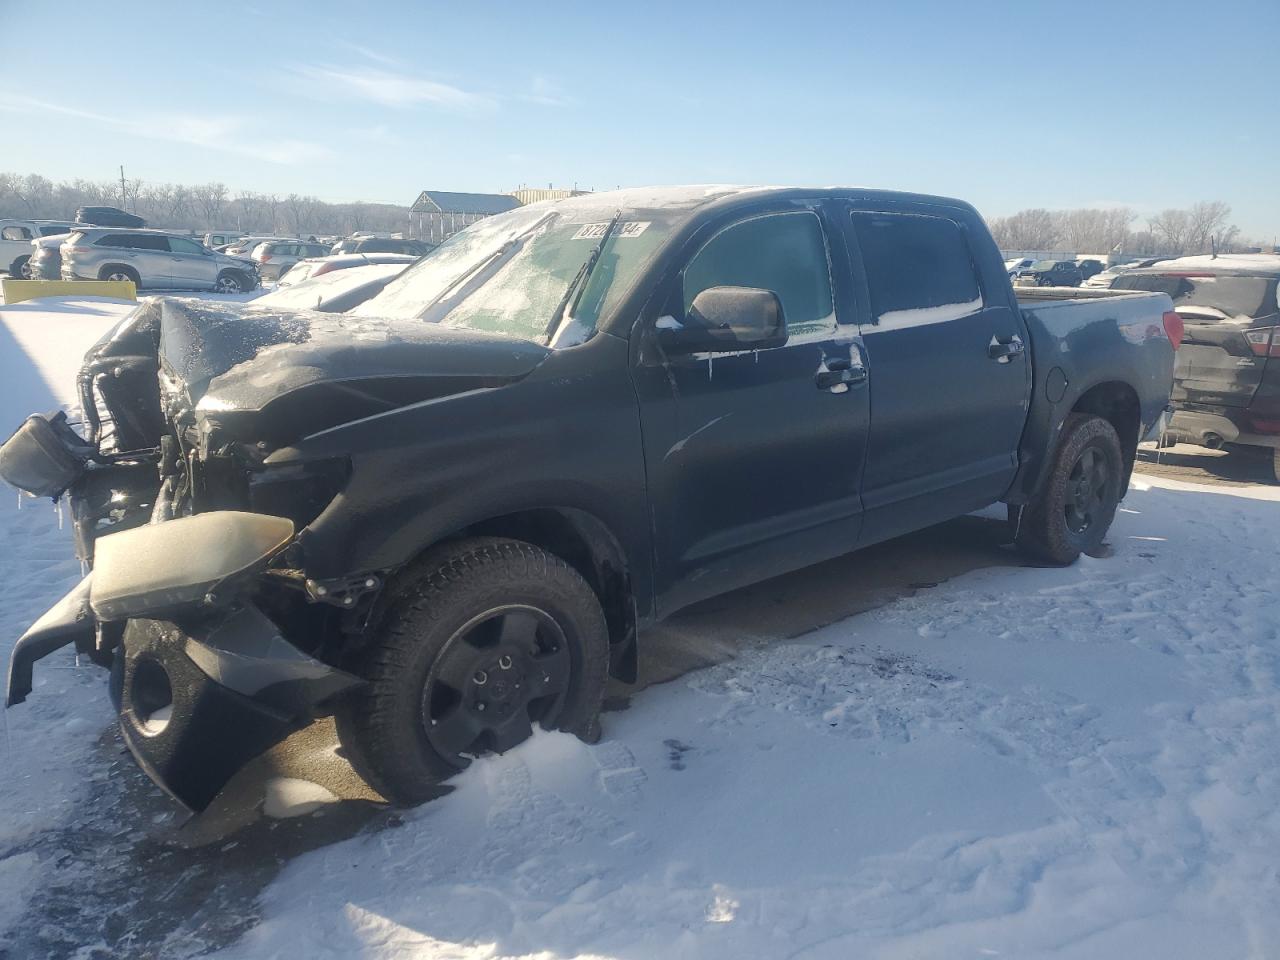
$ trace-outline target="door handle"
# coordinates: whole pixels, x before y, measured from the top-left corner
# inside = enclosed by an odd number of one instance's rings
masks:
[[[1025,349],[1023,341],[1017,333],[1003,341],[994,335],[988,347],[988,354],[989,358],[999,363],[1008,363],[1011,358],[1022,355]]]
[[[849,360],[840,358],[827,361],[827,369],[818,371],[815,375],[815,384],[818,389],[833,389],[842,386],[846,387],[863,383],[867,380],[867,373],[865,368],[860,366],[855,368]]]

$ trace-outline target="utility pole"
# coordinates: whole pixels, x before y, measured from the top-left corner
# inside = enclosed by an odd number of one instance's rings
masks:
[[[127,202],[126,182],[123,165],[119,165],[120,175],[121,201],[122,209]]]

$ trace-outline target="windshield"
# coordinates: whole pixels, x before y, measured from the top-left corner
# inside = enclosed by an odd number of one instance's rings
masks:
[[[360,315],[427,319],[449,327],[491,332],[541,343],[550,343],[556,332],[547,328],[577,274],[601,240],[607,223],[618,211],[603,204],[531,205],[482,220],[454,235],[409,269],[380,294],[353,312]],[[617,302],[671,230],[673,221],[665,211],[625,214],[605,243],[570,320],[576,343],[591,333],[601,315]]]
[[[1277,281],[1273,278],[1221,275],[1217,276],[1129,275],[1118,276],[1111,289],[1136,290],[1167,293],[1172,300],[1175,309],[1194,313],[1198,307],[1224,318],[1245,322],[1277,313]]]

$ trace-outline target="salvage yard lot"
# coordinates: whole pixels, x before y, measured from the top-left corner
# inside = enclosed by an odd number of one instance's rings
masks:
[[[508,754],[474,763],[446,797],[406,812],[335,803],[300,819],[259,819],[235,832],[189,824],[120,752],[101,671],[62,652],[40,665],[29,703],[5,713],[5,777],[0,780],[0,957],[171,957],[622,957],[1263,957],[1280,936],[1280,816],[1273,801],[1280,783],[1280,611],[1274,602],[1280,491],[1181,448],[1147,453],[1109,537],[1111,555],[1063,569],[1026,567],[1005,544],[996,516],[969,517],[698,606],[645,639],[646,690],[613,689],[599,745],[546,733]],[[28,413],[66,403],[82,350],[121,314],[121,305],[89,302],[0,307],[0,431]],[[79,576],[68,532],[47,502],[0,512],[0,653]]]

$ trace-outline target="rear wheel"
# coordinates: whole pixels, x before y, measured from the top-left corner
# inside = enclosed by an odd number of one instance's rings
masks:
[[[1276,483],[1280,483],[1280,448],[1273,448],[1272,453],[1272,462],[1273,476]]]
[[[1064,425],[1051,472],[1037,495],[1014,516],[1016,544],[1024,552],[1037,560],[1064,565],[1073,562],[1081,553],[1094,554],[1100,550],[1123,494],[1124,462],[1119,438],[1111,424],[1099,417],[1082,414],[1071,414]]]
[[[354,766],[386,799],[411,805],[437,794],[437,785],[484,753],[507,751],[531,736],[534,723],[594,740],[606,681],[608,646],[605,618],[595,595],[583,578],[560,559],[528,543],[485,537],[446,545],[429,555],[387,604],[371,641],[350,667],[368,683],[345,700],[338,717],[340,734]]]
[[[132,268],[124,267],[108,267],[103,269],[100,275],[100,279],[112,281],[130,281],[134,283],[135,287],[140,287],[140,279],[138,274]]]
[[[29,256],[24,256],[16,259],[11,266],[9,272],[11,277],[15,277],[23,279],[33,279],[32,267]]]

